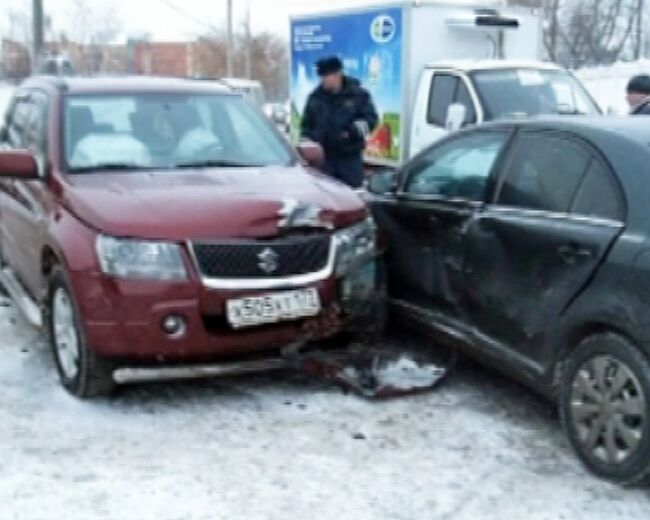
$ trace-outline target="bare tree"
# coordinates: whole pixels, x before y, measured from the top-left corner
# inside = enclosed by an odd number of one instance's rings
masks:
[[[69,32],[62,31],[51,42],[50,48],[56,52],[64,52],[70,55],[78,71],[85,74],[94,74],[104,71],[109,52],[108,45],[113,42],[120,33],[122,25],[115,13],[114,5],[106,4],[100,9],[97,5],[86,0],[73,0],[71,9],[68,14],[69,23]]]
[[[250,78],[261,81],[269,98],[279,100],[286,98],[288,89],[288,43],[283,39],[272,33],[261,33],[253,36],[245,34],[239,35],[235,38],[233,61],[233,70],[235,75],[245,76],[250,67]],[[225,32],[214,31],[199,38],[194,46],[193,61],[196,74],[201,77],[210,78],[224,77],[228,74],[227,59],[228,38]]]
[[[12,7],[6,10],[6,13],[8,25],[5,37],[10,40],[23,44],[28,44],[31,40],[32,29],[31,26],[31,18],[28,13],[30,12],[23,8]]]
[[[3,36],[1,54],[1,69],[0,74],[4,77],[11,80],[20,81],[29,75],[31,71],[31,58],[29,48],[32,30],[30,13],[26,5],[19,6],[20,2],[17,2],[6,10],[7,24],[7,28]]]
[[[642,51],[644,1],[640,0],[543,0],[542,9],[544,20],[544,30],[543,39],[546,52],[549,58],[566,66],[576,68],[588,65],[605,64],[624,59],[632,59],[638,57]]]

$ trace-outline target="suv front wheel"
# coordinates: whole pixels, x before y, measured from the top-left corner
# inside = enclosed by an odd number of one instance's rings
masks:
[[[560,398],[560,413],[570,441],[584,463],[597,475],[624,484],[632,484],[650,477],[650,364],[644,354],[626,338],[614,333],[604,333],[591,336],[583,340],[569,357],[564,374]]]
[[[79,314],[72,295],[71,289],[64,272],[60,268],[56,268],[52,274],[50,282],[47,314],[50,339],[56,365],[62,385],[72,394],[78,397],[91,397],[111,394],[115,387],[113,376],[113,363],[97,355],[86,343],[82,328],[79,322]]]

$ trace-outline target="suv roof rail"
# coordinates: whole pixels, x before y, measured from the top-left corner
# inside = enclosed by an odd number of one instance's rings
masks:
[[[39,75],[30,76],[25,82],[25,86],[29,86],[34,83],[43,82],[47,83],[57,88],[65,91],[68,87],[65,77],[54,75],[45,75],[41,74]]]

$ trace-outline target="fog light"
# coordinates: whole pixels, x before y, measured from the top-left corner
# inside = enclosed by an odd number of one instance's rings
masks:
[[[163,332],[172,338],[178,338],[184,336],[187,328],[186,321],[182,316],[174,315],[170,315],[163,319],[162,328]]]

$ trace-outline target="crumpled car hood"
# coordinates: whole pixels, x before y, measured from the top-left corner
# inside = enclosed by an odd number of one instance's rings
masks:
[[[348,226],[364,218],[367,212],[361,198],[351,189],[338,182],[299,166],[285,167],[206,169],[171,171],[78,174],[68,176],[62,187],[62,202],[78,218],[102,233],[114,236],[175,240],[236,237],[269,237],[279,234],[282,217],[278,214],[288,199],[321,207],[320,219],[336,228]]]

